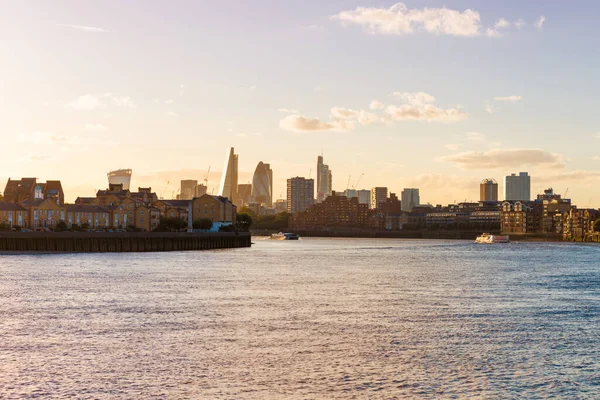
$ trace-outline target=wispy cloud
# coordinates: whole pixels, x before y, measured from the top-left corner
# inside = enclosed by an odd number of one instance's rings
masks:
[[[501,18],[494,24],[493,28],[488,28],[486,31],[486,35],[490,37],[498,37],[502,36],[501,30],[505,30],[511,26],[510,22],[503,18]]]
[[[482,141],[485,139],[485,135],[483,133],[477,132],[468,132],[464,134],[467,138],[468,139],[472,141]]]
[[[408,120],[444,122],[462,121],[468,118],[468,114],[459,107],[445,109],[438,107],[434,104],[436,100],[434,96],[423,92],[395,92],[394,96],[398,97],[406,103],[398,106],[394,105],[390,105],[386,107],[385,112],[389,118],[395,121],[404,121]]]
[[[565,164],[564,156],[539,149],[511,148],[513,149],[493,149],[486,152],[480,152],[470,151],[448,156],[441,158],[442,161],[450,162],[465,170],[480,169],[493,169],[514,167],[527,166],[537,166],[549,168],[562,168]]]
[[[75,29],[77,30],[89,32],[95,32],[100,33],[111,32],[107,30],[102,28],[101,28],[89,26],[70,24],[56,24],[57,26]]]
[[[385,104],[377,100],[372,100],[370,103],[369,108],[372,110],[380,110],[385,108]]]
[[[453,151],[457,151],[464,147],[464,144],[446,144],[445,147],[450,150]]]
[[[279,108],[278,111],[284,113],[294,114],[298,114],[299,112],[299,111],[295,109]]]
[[[506,96],[494,97],[495,102],[496,101],[511,102],[513,103],[519,101],[523,99],[523,97],[519,95],[512,95],[510,96]]]
[[[106,131],[109,129],[105,126],[100,124],[85,124],[85,130],[90,131]]]
[[[297,132],[314,132],[333,131],[344,132],[352,130],[354,128],[354,124],[350,122],[340,121],[326,122],[322,121],[318,118],[310,118],[299,115],[288,115],[279,122],[280,129]]]
[[[538,31],[542,31],[543,29],[544,24],[546,20],[545,16],[540,16],[536,22],[535,21],[534,25]]]
[[[171,117],[176,117],[179,115],[175,112],[171,111],[167,112],[164,114]]]
[[[393,95],[401,100],[404,104],[387,106],[376,100],[372,101],[368,108],[379,113],[366,111],[362,109],[352,109],[341,107],[333,107],[330,111],[331,122],[324,122],[317,118],[309,118],[298,114],[290,115],[280,121],[280,127],[285,130],[298,131],[351,131],[358,125],[367,126],[374,124],[391,124],[395,121],[453,122],[467,119],[470,116],[459,107],[444,109],[435,105],[436,98],[426,92],[394,92]]]
[[[79,110],[92,110],[106,107],[110,105],[123,108],[137,108],[137,106],[129,96],[117,96],[110,93],[105,93],[103,94],[87,94],[80,96],[73,101],[66,104],[65,107],[70,109]]]

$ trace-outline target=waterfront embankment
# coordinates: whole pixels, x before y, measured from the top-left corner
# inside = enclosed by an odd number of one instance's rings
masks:
[[[203,232],[195,233],[115,232],[9,232],[0,234],[0,252],[18,253],[22,252],[65,253],[96,253],[119,252],[157,252],[180,251],[192,251],[250,247],[251,243],[250,233],[207,233]]]

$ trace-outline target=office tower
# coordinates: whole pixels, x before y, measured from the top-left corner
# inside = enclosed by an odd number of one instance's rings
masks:
[[[344,191],[344,195],[345,194],[347,198],[356,198],[358,197],[358,193],[357,190],[353,189],[348,189]]]
[[[252,195],[253,185],[251,184],[239,184],[238,187],[238,194],[240,201],[240,206],[245,205],[246,205],[252,201]]]
[[[252,202],[263,204],[272,207],[273,201],[273,174],[269,164],[266,164],[261,161],[257,166],[254,173],[252,185]]]
[[[123,190],[130,190],[130,185],[132,173],[132,169],[118,169],[120,170],[111,171],[107,174],[109,185],[116,185],[123,184]]]
[[[195,189],[194,197],[200,197],[207,193],[207,186],[203,184],[198,184]]]
[[[318,155],[317,168],[317,202],[322,202],[326,198],[331,195],[332,189],[332,174],[329,166],[323,163],[323,157]]]
[[[295,177],[287,180],[287,204],[288,212],[293,213],[301,212],[312,206],[314,203],[314,179],[306,179],[302,177]]]
[[[480,201],[498,201],[498,183],[493,179],[484,179],[480,185]]]
[[[182,200],[192,200],[196,192],[196,188],[198,184],[198,180],[181,180],[181,185],[179,199]]]
[[[375,187],[371,189],[371,201],[370,208],[372,209],[376,209],[380,207],[380,205],[386,201],[388,195],[388,191],[387,187]]]
[[[238,184],[238,155],[234,153],[234,149],[232,146],[227,153],[223,172],[222,173],[219,191],[219,195],[226,197],[235,204],[239,201],[237,192]]]
[[[401,194],[401,210],[407,212],[420,204],[420,197],[418,188],[405,188]]]
[[[531,197],[531,178],[527,172],[520,172],[519,175],[514,174],[514,173],[509,176],[506,176],[506,182],[505,186],[506,194],[505,199],[509,201],[530,201]]]
[[[356,193],[358,198],[359,204],[365,204],[370,207],[371,201],[371,191],[369,190],[364,189],[362,190],[357,190]]]

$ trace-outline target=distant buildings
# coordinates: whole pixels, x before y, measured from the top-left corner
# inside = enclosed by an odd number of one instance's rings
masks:
[[[367,204],[359,204],[358,199],[354,197],[349,198],[341,193],[337,194],[332,191],[332,195],[326,198],[323,202],[315,204],[303,211],[295,214],[290,217],[290,228],[295,229],[320,229],[333,227],[342,228],[359,228],[367,226],[369,219],[369,210]]]
[[[207,186],[203,184],[199,184],[196,186],[194,198],[195,197],[200,197],[207,193]]]
[[[242,206],[242,205],[246,205],[252,202],[252,197],[253,185],[251,184],[239,184],[238,187],[238,194],[240,201],[239,205]]]
[[[356,190],[357,194],[358,200],[360,204],[365,204],[370,207],[371,201],[371,191],[369,190],[364,189],[362,190]]]
[[[238,191],[238,156],[235,152],[233,147],[227,151],[225,163],[221,178],[221,181],[219,189],[219,195],[228,198],[235,204],[239,203]]]
[[[110,171],[107,175],[109,185],[112,184],[122,184],[125,191],[126,190],[130,190],[130,185],[132,173],[132,169],[120,169],[118,170]]]
[[[196,180],[181,180],[181,185],[179,199],[182,200],[190,200],[194,197],[196,193],[196,189],[198,185],[198,181]]]
[[[484,179],[480,184],[480,201],[498,201],[498,183],[493,179]]]
[[[420,197],[418,188],[405,188],[401,194],[401,209],[406,212],[411,211],[415,207],[417,207],[420,203]]]
[[[279,199],[275,201],[274,206],[275,209],[277,213],[287,212],[288,210],[288,201],[284,199]]]
[[[527,172],[520,172],[519,175],[514,174],[514,173],[509,176],[506,176],[505,187],[505,200],[510,201],[531,201],[531,178]]]
[[[380,208],[384,215],[401,215],[401,202],[395,193],[390,193],[390,197],[386,199],[383,203],[380,203]]]
[[[317,165],[317,202],[319,203],[325,200],[332,192],[332,173],[328,165],[324,164],[322,156],[318,156]]]
[[[381,204],[385,202],[388,196],[388,188],[386,187],[375,187],[371,189],[371,195],[370,208],[373,209],[377,209],[379,208]]]
[[[268,205],[267,206],[272,208],[273,200],[273,172],[270,167],[270,164],[266,164],[261,161],[257,166],[254,173],[252,185],[252,202]]]
[[[314,179],[307,179],[303,177],[295,177],[287,180],[287,208],[289,213],[294,213],[301,212],[312,206],[314,203]]]

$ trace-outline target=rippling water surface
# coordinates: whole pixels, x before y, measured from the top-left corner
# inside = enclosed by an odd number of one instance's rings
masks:
[[[546,398],[552,396],[568,398],[600,398],[600,247],[562,244],[475,245],[467,242],[348,239],[307,239],[296,242],[259,240],[251,249],[181,253],[0,256],[0,398],[61,397],[87,398],[318,399],[349,398]]]

